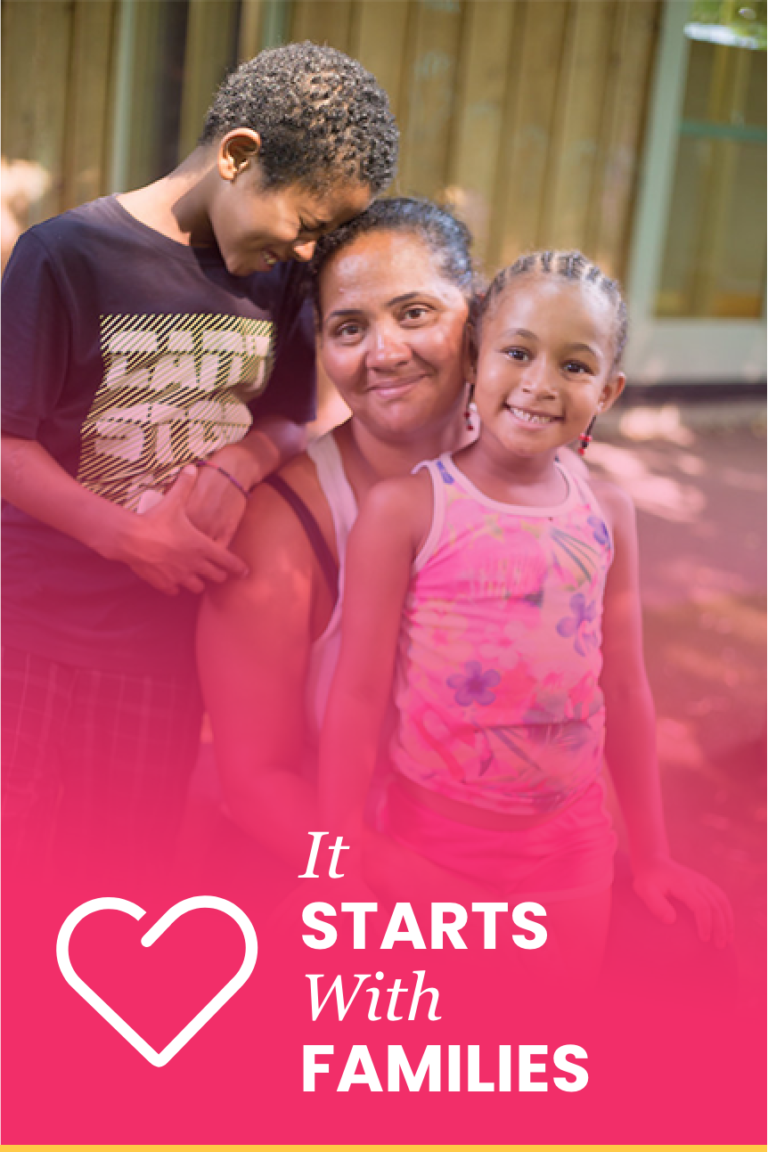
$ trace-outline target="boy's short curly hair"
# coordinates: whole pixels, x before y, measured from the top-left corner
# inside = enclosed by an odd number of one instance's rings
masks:
[[[261,138],[260,161],[266,188],[297,183],[318,192],[343,179],[367,185],[375,195],[387,186],[396,174],[399,134],[386,92],[362,65],[336,49],[306,41],[268,49],[238,67],[221,84],[208,111],[199,144],[210,144],[235,128],[246,127],[258,132]]]

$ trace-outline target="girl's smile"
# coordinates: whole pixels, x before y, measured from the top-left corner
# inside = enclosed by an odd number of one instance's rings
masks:
[[[614,311],[609,300],[594,286],[581,282],[571,283],[555,277],[525,275],[511,283],[483,319],[476,372],[475,398],[482,421],[482,437],[485,442],[525,456],[547,451],[552,453],[579,436],[598,412],[608,409],[623,389],[624,376],[614,370]]]

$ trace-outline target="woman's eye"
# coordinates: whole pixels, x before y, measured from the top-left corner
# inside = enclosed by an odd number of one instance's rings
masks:
[[[427,315],[429,311],[425,306],[413,305],[404,310],[402,317],[403,321],[417,322],[424,319]]]
[[[348,321],[341,324],[334,330],[333,335],[338,338],[345,339],[352,339],[357,337],[362,331],[362,325],[356,321]]]

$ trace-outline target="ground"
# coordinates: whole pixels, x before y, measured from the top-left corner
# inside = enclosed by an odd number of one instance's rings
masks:
[[[728,892],[737,916],[737,951],[744,988],[760,988],[765,974],[765,487],[765,443],[761,426],[695,430],[677,425],[666,435],[638,441],[612,432],[607,443],[598,437],[589,450],[590,468],[627,488],[638,508],[646,659],[658,715],[658,741],[667,820],[674,854],[682,861],[705,872]]]

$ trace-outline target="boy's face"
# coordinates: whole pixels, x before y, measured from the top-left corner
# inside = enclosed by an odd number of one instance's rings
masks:
[[[341,182],[320,193],[310,191],[299,183],[271,189],[263,189],[260,166],[256,155],[235,155],[220,157],[217,182],[208,209],[211,228],[225,264],[230,273],[240,276],[269,271],[277,262],[294,259],[304,261],[311,260],[316,242],[320,237],[361,213],[370,203],[372,197],[369,186],[351,182]]]

